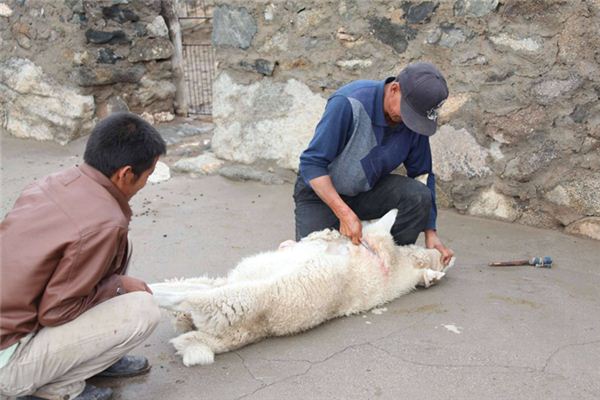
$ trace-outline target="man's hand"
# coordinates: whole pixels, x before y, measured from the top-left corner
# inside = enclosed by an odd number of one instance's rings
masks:
[[[145,282],[139,279],[130,276],[122,275],[120,277],[121,285],[120,287],[124,293],[139,291],[145,291],[152,294],[151,290]]]
[[[360,220],[352,210],[348,208],[346,212],[340,215],[340,233],[350,238],[354,245],[359,245],[362,237],[362,224]]]
[[[441,254],[441,261],[444,265],[448,265],[451,259],[454,255],[454,251],[451,249],[446,247],[439,238],[436,231],[432,229],[427,229],[429,230],[425,230],[425,242],[426,248],[430,249],[434,248],[438,250]]]

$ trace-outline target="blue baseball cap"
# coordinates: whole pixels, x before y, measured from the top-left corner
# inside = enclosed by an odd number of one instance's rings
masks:
[[[400,114],[405,125],[413,131],[426,136],[431,136],[436,132],[437,126],[438,111],[448,97],[449,93],[446,81],[442,74],[433,64],[425,62],[419,62],[410,64],[403,69],[395,80],[400,83],[401,95]]]

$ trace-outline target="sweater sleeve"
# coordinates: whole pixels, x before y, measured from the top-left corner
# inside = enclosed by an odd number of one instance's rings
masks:
[[[67,247],[57,267],[47,284],[39,304],[38,317],[39,323],[44,326],[52,326],[59,325],[74,319],[90,308],[115,296],[121,281],[117,271],[110,271],[115,261],[123,257],[126,251],[126,231],[119,227],[111,227],[102,229],[84,236]]]
[[[429,137],[422,135],[416,134],[416,138],[405,162],[408,177],[415,178],[424,174],[428,174],[427,181],[427,187],[430,189],[432,198],[432,204],[429,218],[426,229],[436,229],[437,212],[435,186],[435,176],[432,170],[432,160]]]
[[[309,181],[313,179],[324,175],[328,175],[328,165],[340,154],[350,137],[353,118],[352,109],[349,100],[344,96],[338,95],[330,98],[327,104],[323,115],[315,130],[315,134],[308,147],[300,156],[300,174],[304,181],[309,185]]]

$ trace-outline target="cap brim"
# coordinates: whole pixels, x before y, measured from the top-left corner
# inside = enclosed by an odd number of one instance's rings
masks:
[[[408,102],[406,102],[404,97],[401,97],[400,112],[403,121],[406,126],[413,131],[420,134],[427,136],[431,136],[436,132],[437,126],[437,120],[432,120],[426,117],[422,116],[412,109]]]

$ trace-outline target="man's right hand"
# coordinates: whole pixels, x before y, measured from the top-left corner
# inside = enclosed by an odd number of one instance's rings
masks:
[[[348,211],[340,216],[340,233],[350,238],[354,245],[359,245],[362,237],[362,224],[360,220],[352,210],[348,208]]]
[[[312,188],[319,197],[332,211],[340,221],[340,233],[350,238],[355,245],[359,244],[362,237],[362,223],[351,208],[346,204],[337,192],[331,180],[330,176],[325,175],[313,179],[309,182]]]
[[[130,276],[122,275],[120,277],[121,283],[120,287],[124,293],[139,291],[145,291],[152,294],[151,290],[145,282],[139,279]]]

